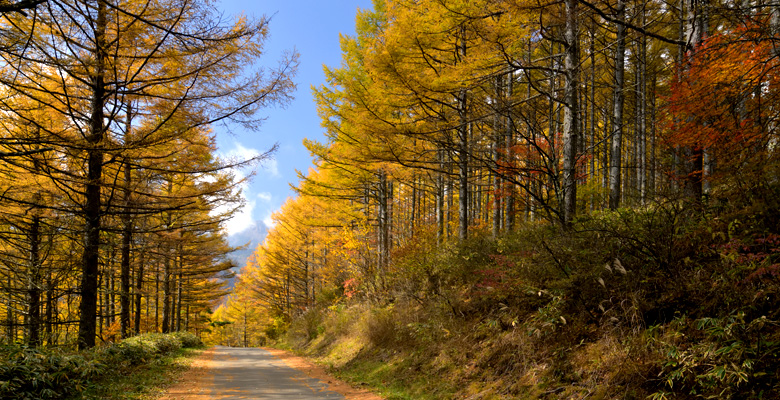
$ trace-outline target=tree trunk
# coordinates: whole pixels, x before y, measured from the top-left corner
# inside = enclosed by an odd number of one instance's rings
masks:
[[[621,197],[621,174],[622,152],[623,120],[624,95],[625,41],[625,0],[618,0],[617,7],[617,46],[615,56],[615,81],[612,126],[610,171],[609,184],[609,208],[612,210],[619,208]]]
[[[134,334],[141,334],[141,313],[143,281],[144,273],[144,262],[143,251],[140,254],[140,259],[138,262],[137,276],[136,280],[135,309],[136,310],[134,324]]]
[[[511,173],[514,163],[514,127],[511,107],[511,103],[514,87],[514,74],[511,72],[506,75],[506,95],[504,111],[504,123],[505,137],[504,141],[505,149],[505,156],[509,167],[507,173]],[[515,221],[515,192],[514,185],[510,180],[506,181],[507,188],[504,216],[504,228],[506,232],[513,232]]]
[[[651,199],[655,198],[657,181],[656,176],[656,134],[655,130],[656,108],[655,104],[656,94],[656,75],[653,71],[651,82],[651,87],[652,87],[650,99],[650,135],[649,139],[650,143],[650,153],[648,181],[648,195]]]
[[[458,137],[459,197],[459,227],[458,236],[460,240],[464,240],[468,238],[469,218],[469,134],[467,116],[467,91],[463,87],[456,96],[458,119],[457,133]],[[461,26],[461,37],[456,49],[459,56],[466,57],[466,30],[465,26]]]
[[[123,216],[123,223],[120,274],[120,278],[121,284],[120,291],[120,315],[121,337],[126,339],[129,335],[130,319],[130,296],[131,276],[130,267],[131,247],[133,231],[132,220],[129,214],[130,210],[130,184],[132,177],[131,165],[128,160],[124,162],[124,174],[125,180],[124,195],[125,213]]]
[[[175,331],[181,331],[182,313],[182,307],[183,301],[182,297],[183,293],[183,279],[182,266],[180,263],[176,284],[177,288],[176,293],[177,300],[176,304],[175,323]]]
[[[579,47],[577,31],[577,0],[566,0],[566,22],[564,38],[564,66],[565,70],[564,101],[565,105],[563,127],[563,139],[564,143],[563,156],[563,195],[564,199],[563,216],[563,222],[566,227],[570,225],[576,213],[577,188],[576,173],[577,149],[577,142],[579,134],[579,98],[578,94],[579,76]]]
[[[769,35],[772,39],[773,51],[775,57],[780,57],[780,46],[777,42],[777,39],[780,34],[780,0],[770,0],[769,3],[770,12],[769,31]]]
[[[492,235],[495,239],[500,234],[502,219],[502,206],[501,201],[502,181],[500,171],[503,164],[503,159],[500,154],[503,148],[503,140],[505,132],[502,126],[503,122],[503,113],[504,103],[503,98],[505,94],[504,83],[505,75],[497,75],[495,85],[494,113],[492,155],[495,171],[491,173],[493,189],[492,220]]]
[[[114,298],[115,288],[115,279],[113,266],[113,262],[109,261],[107,271],[105,272],[107,276],[105,295],[105,310],[107,323],[106,326],[110,326],[115,320],[114,310],[115,296]],[[110,253],[110,260],[114,260],[115,253],[112,249]],[[113,243],[111,245],[113,248]]]
[[[411,202],[409,232],[411,238],[414,238],[416,226],[416,217],[418,213],[418,198],[417,177],[414,173],[412,177],[412,182],[411,186],[412,190]]]
[[[596,103],[595,90],[596,81],[595,38],[595,28],[591,27],[589,37],[589,53],[591,65],[590,78],[590,97],[589,118],[590,122],[589,129],[589,135],[591,139],[589,176],[595,181],[596,177],[596,160],[600,154],[597,150],[596,129],[596,118],[595,107]],[[591,212],[595,207],[595,198],[591,202]]]
[[[387,175],[384,170],[378,170],[378,181],[378,235],[379,265],[380,273],[384,273],[389,262],[389,243],[388,190]]]
[[[154,332],[157,332],[159,327],[159,312],[160,306],[159,308],[160,296],[160,278],[159,263],[156,263],[155,266],[155,307]]]
[[[164,264],[163,273],[163,294],[162,298],[163,302],[162,325],[162,333],[169,333],[171,330],[171,298],[172,294],[171,289],[171,277],[172,273],[171,269],[171,254],[167,254]]]
[[[243,323],[244,327],[243,336],[243,347],[248,347],[247,332],[248,328],[247,321],[247,311],[245,306],[243,314]]]
[[[103,155],[102,142],[104,138],[104,108],[106,93],[104,78],[106,53],[105,52],[106,6],[104,0],[97,0],[97,15],[95,29],[95,62],[94,66],[91,98],[91,113],[90,117],[87,156],[87,176],[84,211],[85,221],[85,240],[83,252],[82,273],[80,288],[81,296],[78,341],[78,349],[94,348],[96,331],[100,238],[102,206],[101,201],[101,184],[103,161]]]
[[[701,202],[703,193],[703,169],[704,149],[699,145],[694,145],[684,149],[685,182],[684,195],[689,199],[697,204]],[[707,26],[706,19],[706,3],[700,0],[688,0],[688,18],[686,24],[686,28],[685,35],[690,48],[687,49],[689,57],[693,56],[697,46],[703,41]]]
[[[647,201],[647,124],[647,81],[646,77],[647,71],[647,53],[646,38],[643,34],[639,39],[639,63],[638,68],[639,72],[637,96],[638,98],[638,105],[637,109],[638,119],[637,124],[638,155],[637,159],[639,163],[637,170],[637,184],[639,191],[641,204],[645,205]],[[641,25],[645,26],[645,10],[641,9]]]
[[[557,73],[551,71],[555,70],[557,62],[557,57],[550,57],[549,61],[550,71],[549,107],[548,130],[548,139],[550,150],[550,156],[549,167],[551,171],[548,175],[547,184],[549,188],[554,188],[558,203],[563,208],[565,203],[562,195],[562,191],[558,188],[557,182],[559,177],[559,163],[556,138],[558,130],[557,112],[558,110],[558,100],[553,96],[558,90],[557,82],[558,78]],[[557,50],[555,44],[550,44],[550,52],[557,55]],[[562,223],[565,219],[565,213],[561,207],[560,217]],[[544,184],[540,184],[539,195],[546,190]],[[542,160],[541,165],[546,164]],[[543,198],[543,196],[538,197]]]
[[[445,225],[446,237],[449,238],[453,235],[452,234],[450,222],[452,221],[453,215],[452,215],[454,207],[454,179],[452,178],[453,166],[454,161],[452,155],[452,153],[448,153],[448,168],[449,174],[447,175],[446,182],[447,209],[445,221]]]
[[[6,316],[7,336],[9,344],[14,343],[15,339],[15,316],[13,310],[13,290],[7,290],[6,312]],[[13,289],[11,275],[8,275],[7,284],[9,289]]]
[[[436,173],[436,220],[437,244],[439,245],[443,244],[445,219],[444,208],[445,201],[444,200],[445,192],[443,171],[445,169],[444,160],[444,150],[438,149],[437,154],[440,172]]]
[[[127,158],[124,163],[124,171],[123,203],[124,207],[122,218],[123,225],[121,251],[120,278],[121,283],[120,292],[120,331],[122,339],[129,337],[130,319],[130,295],[131,279],[130,264],[131,248],[133,229],[132,219],[130,214],[131,208],[131,196],[132,166]],[[126,144],[130,139],[132,124],[132,105],[128,102],[126,111],[125,142]]]
[[[48,272],[46,298],[45,330],[46,342],[48,346],[53,346],[57,344],[57,342],[54,331],[54,317],[56,314],[55,288],[54,281],[53,283],[51,268]]]
[[[37,213],[37,209],[33,209],[34,214],[29,229],[30,253],[29,258],[28,291],[28,342],[31,347],[38,347],[41,343],[40,331],[41,319],[41,291],[42,279],[40,247],[41,241],[41,218]],[[40,195],[36,195],[35,204],[39,204]]]

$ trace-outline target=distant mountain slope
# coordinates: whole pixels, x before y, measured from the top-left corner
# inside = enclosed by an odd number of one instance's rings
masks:
[[[228,241],[231,246],[240,247],[240,249],[233,252],[229,255],[230,259],[235,262],[236,266],[232,271],[237,274],[246,264],[248,259],[256,249],[264,240],[267,234],[267,229],[263,223],[257,223],[248,229],[228,237]],[[229,287],[233,287],[233,279],[228,282]]]

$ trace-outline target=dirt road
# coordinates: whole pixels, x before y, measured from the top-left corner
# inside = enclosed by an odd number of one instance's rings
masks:
[[[229,400],[246,399],[269,400],[369,400],[381,399],[374,395],[350,386],[331,378],[320,368],[299,358],[277,350],[254,348],[234,348],[218,346],[207,351],[203,358],[197,361],[190,375],[170,390],[163,400],[204,400],[208,399]]]

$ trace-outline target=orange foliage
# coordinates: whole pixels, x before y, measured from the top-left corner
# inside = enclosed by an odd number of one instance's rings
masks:
[[[676,78],[672,82],[667,102],[660,125],[666,133],[664,138],[669,148],[677,146],[699,149],[706,148],[715,156],[719,165],[733,164],[751,156],[759,149],[766,148],[769,139],[771,114],[779,111],[770,106],[778,93],[777,59],[772,57],[771,41],[761,40],[761,31],[755,27],[743,27],[732,32],[716,34],[708,38],[688,55],[688,61],[680,65]]]

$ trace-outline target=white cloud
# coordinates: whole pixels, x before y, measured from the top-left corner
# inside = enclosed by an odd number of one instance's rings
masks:
[[[276,222],[277,221],[273,220],[272,215],[270,212],[262,221],[265,226],[269,229],[273,228],[276,224]]]
[[[273,203],[273,196],[270,192],[252,193],[249,182],[245,181],[240,185],[241,195],[244,205],[227,221],[223,224],[223,228],[228,235],[237,234],[258,225],[259,221],[255,221],[254,213],[262,214]],[[256,149],[245,146],[234,140],[232,149],[221,153],[221,158],[236,162],[245,161],[263,154]],[[258,171],[258,175],[262,175],[274,177],[280,177],[277,160],[273,159],[262,160],[259,166],[262,170]],[[269,229],[275,225],[272,216],[272,211],[266,211],[266,215],[262,222]],[[246,178],[248,171],[234,167],[233,172],[237,181]],[[219,208],[214,212],[226,212],[225,208]]]
[[[249,182],[245,181],[239,185],[241,191],[240,195],[243,201],[243,205],[235,212],[231,218],[223,223],[223,229],[229,236],[240,233],[256,225],[253,215],[257,202],[254,198],[250,200],[249,188]],[[244,146],[243,144],[234,141],[232,149],[226,152],[221,152],[221,157],[232,162],[239,162],[248,160],[261,154],[258,150]],[[248,174],[238,168],[234,168],[232,171],[237,181],[244,180]],[[229,210],[224,206],[214,210],[215,213],[223,213]]]
[[[224,153],[223,152],[225,158],[235,161],[246,161],[262,154],[259,150],[253,148],[249,148],[234,140],[233,144],[234,148]],[[276,178],[281,176],[279,172],[277,159],[271,158],[266,158],[268,159],[261,160],[259,166],[267,174]]]
[[[236,158],[240,160],[245,161],[258,156],[261,154],[258,150],[251,148],[247,148],[242,144],[238,142],[234,142],[234,149],[230,150],[226,155],[230,158]]]
[[[229,236],[242,232],[256,225],[252,215],[256,205],[256,201],[247,201],[230,219],[225,222],[223,227]]]

